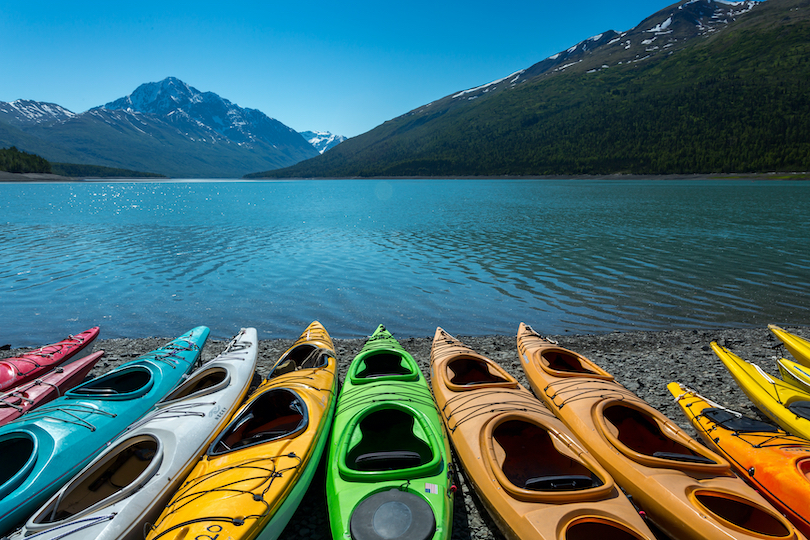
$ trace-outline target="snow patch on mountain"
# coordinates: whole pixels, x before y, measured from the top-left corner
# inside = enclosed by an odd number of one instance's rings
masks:
[[[51,124],[67,120],[76,116],[76,114],[61,106],[56,104],[29,100],[17,100],[9,103],[0,102],[0,117],[13,125],[20,126],[26,125]]]
[[[452,96],[453,98],[457,98],[462,96],[468,94],[480,91],[486,91],[491,87],[496,86],[504,81],[508,79],[513,78],[513,83],[517,81],[520,75],[525,72],[525,69],[514,72],[507,76],[483,85],[460,92]]]
[[[304,131],[299,134],[305,139],[321,154],[332,148],[343,141],[347,140],[347,137],[333,134],[327,131]]]

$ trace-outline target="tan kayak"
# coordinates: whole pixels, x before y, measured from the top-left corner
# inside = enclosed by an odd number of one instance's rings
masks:
[[[766,539],[805,538],[762,497],[733,474],[727,461],[690,437],[673,422],[614,380],[612,376],[581,355],[563,348],[543,338],[522,322],[517,335],[518,349],[523,367],[534,391],[571,430],[608,471],[654,525],[675,540]]]
[[[475,490],[504,535],[510,539],[585,540],[651,540],[655,538],[630,502],[620,491],[607,471],[577,443],[566,427],[537,399],[496,363],[468,348],[438,327],[431,351],[431,382],[434,396],[457,455]]]

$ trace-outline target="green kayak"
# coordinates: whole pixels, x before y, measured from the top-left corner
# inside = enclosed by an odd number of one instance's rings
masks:
[[[449,538],[452,520],[453,492],[449,444],[427,383],[415,361],[381,324],[351,363],[338,399],[330,444],[327,474],[327,494],[332,536],[334,540],[421,540]]]

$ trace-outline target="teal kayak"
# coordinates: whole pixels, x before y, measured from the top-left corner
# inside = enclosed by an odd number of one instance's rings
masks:
[[[208,327],[199,326],[156,350],[137,358],[102,376],[77,386],[49,404],[34,410],[0,428],[0,478],[0,534],[4,534],[19,525],[134,422],[147,413],[184,378],[196,362],[209,333]]]
[[[337,403],[327,467],[327,498],[333,540],[380,540],[384,539],[423,540],[449,538],[452,520],[453,492],[449,442],[426,381],[415,361],[381,324],[351,363]]]

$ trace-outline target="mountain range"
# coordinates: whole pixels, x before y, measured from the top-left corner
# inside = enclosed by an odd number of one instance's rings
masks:
[[[83,113],[76,114],[56,104],[22,100],[9,103],[0,102],[0,147],[13,146],[55,162],[80,163],[158,173],[176,177],[238,177],[260,169],[284,167],[320,154],[318,150],[300,134],[258,110],[240,107],[212,92],[202,92],[171,76],[159,82],[143,84],[129,95]]]
[[[211,92],[200,92],[175,78],[141,85],[132,94],[78,115],[56,104],[20,100],[0,105],[0,147],[12,146],[57,162],[90,164],[184,177],[528,176],[597,174],[675,174],[727,172],[810,171],[810,6],[810,0],[727,1],[723,0],[683,0],[655,13],[628,31],[606,30],[522,70],[474,88],[460,90],[401,115],[347,141],[323,132],[297,132],[257,110],[241,108]]]
[[[288,168],[254,174],[249,177],[476,176],[604,174],[629,173],[644,174],[783,171],[810,171],[810,54],[810,0],[743,1],[683,0],[654,14],[626,32],[605,31],[518,72],[477,87],[459,91],[418,108],[347,141],[327,153]]]

